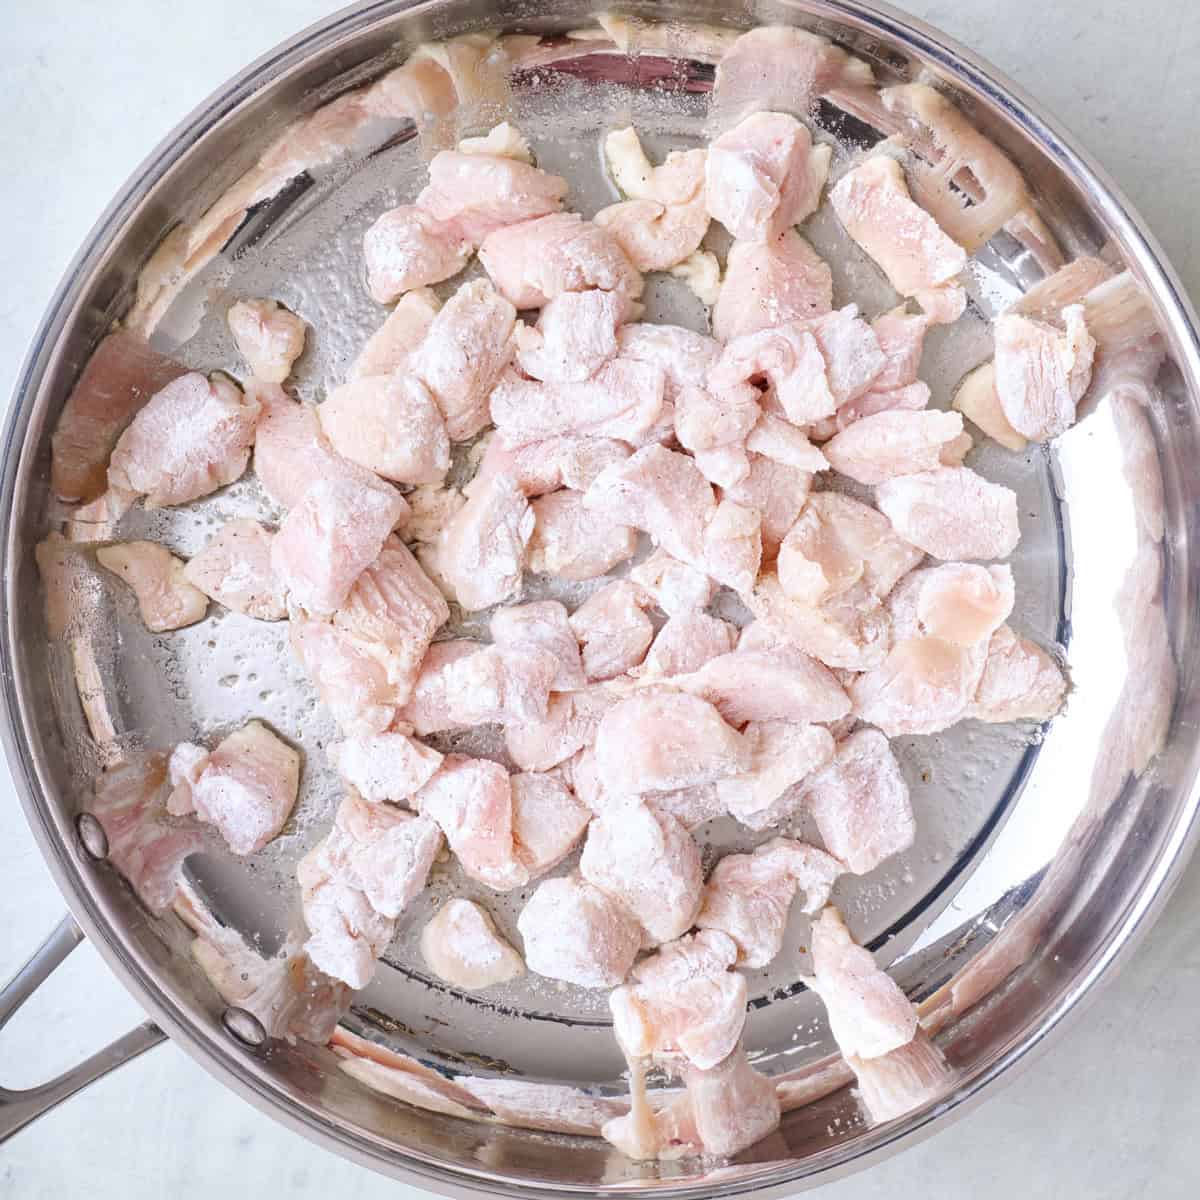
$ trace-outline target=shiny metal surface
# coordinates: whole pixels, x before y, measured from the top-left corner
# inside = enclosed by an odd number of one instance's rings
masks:
[[[915,855],[838,901],[911,994],[948,1013],[955,974],[1024,942],[1033,959],[993,999],[941,1035],[960,1080],[938,1106],[882,1128],[868,1128],[845,1090],[786,1116],[781,1131],[728,1167],[634,1167],[600,1143],[460,1123],[373,1096],[337,1072],[328,1051],[239,1046],[223,1028],[224,1007],[191,966],[178,922],[148,917],[113,874],[81,853],[72,825],[96,766],[61,647],[46,647],[30,550],[57,515],[46,495],[47,434],[70,383],[102,329],[127,308],[132,280],[157,240],[178,218],[194,219],[293,115],[394,63],[416,40],[484,25],[529,26],[526,6],[367,4],[300,38],[251,69],[169,140],[104,219],[65,282],[29,359],[10,428],[3,491],[7,532],[6,740],[15,775],[24,777],[32,822],[79,921],[170,1034],[239,1091],[342,1152],[438,1189],[513,1194],[652,1188],[686,1196],[767,1188],[784,1192],[877,1154],[973,1097],[1042,1038],[1102,974],[1162,900],[1195,826],[1194,519],[1187,468],[1195,459],[1199,367],[1193,320],[1175,282],[1118,198],[1059,135],[955,48],[874,7],[821,3],[755,6],[754,18],[805,23],[902,74],[920,64],[942,76],[977,122],[1019,162],[1060,238],[1073,254],[1111,245],[1151,290],[1174,360],[1154,422],[1167,504],[1165,611],[1181,672],[1179,702],[1167,752],[1136,782],[1104,772],[1112,712],[1129,714],[1123,629],[1112,603],[1139,551],[1137,497],[1123,482],[1118,431],[1108,411],[1098,409],[1054,448],[1017,461],[981,450],[979,469],[1020,489],[1024,535],[1017,571],[1021,632],[1067,645],[1074,677],[1072,703],[1039,745],[1013,729],[974,727],[903,748],[923,832]],[[318,754],[326,732],[275,631],[239,627],[233,615],[165,640],[148,637],[112,588],[96,591],[98,665],[123,737],[155,747],[263,711],[308,751],[305,791],[295,826],[247,872],[225,870],[216,854],[196,864],[196,877],[224,917],[270,942],[288,925],[290,864],[326,823],[333,791]],[[364,222],[413,188],[422,164],[412,140],[398,138],[288,196],[239,230],[201,288],[180,298],[165,328],[185,343],[168,347],[209,368],[232,362],[220,327],[226,297],[271,290],[315,321],[318,342],[304,364],[301,391],[316,399],[381,313],[366,301],[353,267]],[[557,989],[513,994],[502,1012],[431,987],[409,970],[408,942],[421,920],[414,912],[351,1024],[450,1069],[486,1058],[535,1077],[622,1087],[601,1005]],[[650,126],[664,149],[700,132],[696,95],[647,86],[647,77],[618,85],[601,79],[517,89],[518,112],[545,165],[598,176],[594,134],[619,118]],[[800,960],[786,958],[753,983],[748,1043],[758,1065],[774,1075],[819,1063],[830,1050],[811,998],[794,984]],[[128,524],[189,552],[217,515],[263,510],[252,485],[237,485],[193,514]],[[1038,276],[1021,247],[998,240],[980,258],[973,298],[986,314]],[[932,350],[937,403],[986,351],[967,323]],[[734,5],[652,5],[653,11],[732,21]],[[587,6],[560,4],[536,28],[583,25]],[[586,212],[604,202],[599,177],[578,198]],[[681,297],[655,297],[677,319]]]

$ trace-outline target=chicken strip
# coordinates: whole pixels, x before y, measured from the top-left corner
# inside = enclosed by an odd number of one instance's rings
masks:
[[[240,519],[227,522],[185,566],[183,577],[207,596],[232,610],[260,620],[277,621],[287,617],[285,593],[271,566],[271,547],[273,535],[255,520]]]
[[[965,305],[965,294],[956,280],[966,265],[966,251],[943,232],[935,220],[911,199],[900,163],[885,154],[875,154],[842,178],[830,193],[831,204],[848,233],[880,266],[898,293],[916,299],[933,323],[950,323],[960,316]]]
[[[832,276],[829,268],[806,240],[793,230],[788,230],[772,242],[736,241],[728,254],[723,282],[712,312],[712,332],[718,341],[727,343],[737,338],[800,320],[809,320],[831,312],[832,306]]]
[[[487,236],[479,250],[479,259],[500,293],[519,309],[541,307],[558,294],[597,288],[635,299],[642,294],[643,278],[609,232],[573,213],[558,213],[504,228]]]
[[[529,879],[528,869],[518,860],[513,834],[512,789],[508,773],[501,765],[486,760],[448,754],[439,770],[413,798],[414,808],[441,828],[451,849],[468,875],[500,892],[523,886]]]
[[[895,478],[878,485],[876,502],[899,536],[936,558],[944,560],[1005,558],[1015,549],[1020,537],[1015,493],[962,467],[942,467],[937,470]]]
[[[345,458],[392,481],[412,484],[441,482],[450,464],[450,443],[442,413],[425,386],[416,379],[400,372],[390,376],[372,376],[335,387],[317,410],[324,433],[337,452]]]
[[[288,378],[295,361],[303,352],[307,329],[305,321],[270,298],[237,301],[227,312],[227,321],[235,342],[252,375],[263,382],[281,384]]]
[[[637,532],[633,527],[615,523],[602,511],[586,506],[583,492],[565,489],[539,497],[531,503],[536,524],[529,545],[528,570],[574,581],[592,579],[604,575],[615,565],[632,557],[637,550]]]
[[[709,215],[723,224],[736,239],[769,243],[816,211],[828,171],[832,150],[828,145],[814,148],[809,130],[793,117],[783,113],[757,112],[713,141],[708,152],[705,181],[706,202]]]
[[[724,722],[715,707],[700,698],[676,692],[663,691],[630,696],[609,709],[599,724],[595,745],[598,772],[606,790],[616,797],[636,796],[650,791],[667,791],[706,784],[740,773],[749,765],[750,755],[737,732]]]
[[[626,581],[617,580],[596,591],[570,618],[570,626],[581,647],[584,672],[589,682],[610,679],[627,672],[642,662],[653,638],[653,627],[643,610],[647,603],[635,586]]]
[[[837,745],[832,763],[803,784],[803,801],[813,815],[827,850],[855,874],[867,874],[885,859],[910,847],[916,833],[908,788],[887,739],[875,729],[863,729],[850,735]]]
[[[188,579],[184,563],[162,546],[150,541],[134,541],[97,548],[96,558],[101,566],[124,580],[134,593],[143,622],[152,632],[164,632],[185,627],[203,619],[208,609],[208,597]]]
[[[444,758],[439,752],[400,732],[385,732],[348,738],[330,745],[326,753],[342,778],[366,800],[374,803],[406,801],[423,786],[438,770]]]
[[[435,316],[423,341],[409,356],[406,369],[426,386],[441,412],[451,441],[467,440],[480,432],[488,423],[488,397],[515,352],[514,331],[517,310],[485,280],[476,280],[462,285]]]
[[[1002,313],[995,322],[995,391],[1006,420],[1020,435],[1034,441],[1048,441],[1074,424],[1077,405],[1086,392],[1091,381],[1096,344],[1088,330],[1082,305],[1070,305],[1062,311],[1066,331],[1015,313]]]
[[[653,1057],[668,1062],[680,1057],[699,1069],[713,1068],[730,1054],[740,1040],[746,1016],[747,987],[745,977],[732,969],[737,956],[737,945],[725,934],[711,929],[683,937],[668,944],[632,969],[635,982],[618,987],[610,997],[614,1033],[623,1051],[629,1059]]]
[[[360,467],[351,472],[315,479],[283,521],[271,547],[271,566],[295,603],[312,614],[330,615],[343,605],[360,574],[376,560],[389,534],[408,509],[406,503],[395,489]]]
[[[525,961],[529,969],[548,978],[557,979],[584,987],[610,988],[622,983],[639,951],[643,930],[634,916],[623,905],[576,875],[545,880],[537,886],[518,918],[517,925],[523,940]]]
[[[811,845],[777,836],[750,853],[725,855],[712,870],[705,887],[702,907],[696,922],[701,929],[721,930],[737,945],[737,964],[754,970],[768,965],[781,951],[791,906],[799,890],[804,892],[803,912],[811,914],[826,906],[833,884],[845,868],[841,862]]]
[[[624,905],[638,920],[652,944],[659,944],[680,936],[692,926],[700,906],[703,876],[698,845],[680,822],[633,799],[610,806],[590,823],[578,867],[583,878]]]
[[[490,915],[479,905],[463,898],[452,898],[442,905],[420,933],[420,948],[423,959],[436,976],[455,987],[473,991],[508,982],[524,973],[524,963],[520,956],[498,932]]]
[[[258,852],[279,833],[291,814],[299,791],[300,754],[256,719],[222,740],[200,765],[192,745],[181,755],[179,746],[171,758],[171,781],[174,787],[167,806],[175,816],[194,812],[200,820],[215,825],[232,852],[242,856]]]
[[[182,504],[206,495],[240,478],[248,463],[260,406],[252,396],[244,396],[235,384],[220,375],[210,379],[194,371],[177,378],[153,395],[118,439],[109,463],[108,485],[145,498],[145,505],[152,508]]]

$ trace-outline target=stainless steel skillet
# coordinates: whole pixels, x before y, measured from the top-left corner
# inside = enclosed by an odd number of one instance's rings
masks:
[[[1004,920],[1028,900],[1040,870],[1057,855],[1075,909],[1053,914],[1034,959],[995,1006],[945,1036],[963,1073],[960,1100],[1049,1026],[1105,964],[1160,891],[1192,815],[1188,674],[1184,673],[1172,742],[1151,772],[1109,805],[1096,803],[1082,851],[1066,837],[1088,797],[1107,718],[1122,693],[1125,665],[1110,599],[1138,545],[1115,447],[1099,412],[1077,444],[1063,443],[1057,461],[1021,464],[1019,481],[1032,506],[1022,590],[1046,607],[1023,614],[1028,631],[1049,641],[1068,637],[1077,686],[1070,711],[1043,745],[975,746],[975,779],[948,774],[964,757],[961,744],[909,747],[912,778],[929,773],[924,826],[941,841],[873,896],[861,896],[855,915],[913,991],[924,996],[981,950]],[[46,644],[35,603],[29,547],[48,528],[44,478],[47,425],[106,319],[124,310],[131,275],[177,215],[193,216],[226,185],[320,84],[396,42],[456,31],[474,20],[507,25],[522,18],[438,5],[417,7],[385,22],[382,6],[360,10],[271,61],[237,96],[263,88],[201,139],[200,132],[233,104],[222,100],[181,137],[112,215],[70,279],[26,372],[13,431],[24,457],[9,456],[9,645],[15,676],[7,681],[22,747],[13,762],[44,800],[33,819],[80,919],[164,1026],[231,1081],[376,1162],[426,1156],[425,1183],[436,1187],[447,1162],[494,1173],[539,1186],[596,1190],[611,1165],[595,1144],[554,1142],[491,1127],[472,1129],[371,1098],[338,1077],[327,1055],[280,1049],[252,1054],[224,1036],[215,999],[190,970],[177,927],[147,919],[114,878],[81,855],[71,827],[91,771],[78,711],[62,703],[62,661]],[[1154,293],[1179,371],[1154,416],[1168,503],[1166,610],[1179,662],[1190,660],[1190,537],[1186,466],[1193,451],[1195,359],[1190,322],[1173,286],[1112,195],[1060,141],[953,53],[891,21],[851,17],[840,6],[780,7],[756,15],[776,19],[811,11],[849,45],[868,29],[867,56],[926,54],[958,83],[977,120],[1022,164],[1060,238],[1075,251],[1113,241]],[[427,1057],[490,1052],[539,1077],[612,1082],[593,1013],[569,1007],[570,1026],[547,1018],[542,996],[518,1017],[479,1011],[452,997],[427,998],[428,987],[398,971],[377,1011],[416,1027],[412,1014],[450,1020],[454,1038],[424,1037]],[[124,728],[154,744],[237,715],[236,701],[203,682],[233,676],[236,630],[225,662],[136,642],[136,629],[115,612]],[[838,1165],[926,1120],[920,1115],[898,1129],[866,1130],[851,1120],[843,1137],[828,1138],[826,1125],[857,1110],[845,1095],[790,1115],[780,1141],[757,1151],[755,1163],[706,1181],[679,1169],[659,1186],[749,1186]],[[774,999],[794,964],[782,964],[780,979],[759,980],[750,1036],[779,1071],[826,1052],[790,1041],[793,1028],[811,1018],[801,995]],[[685,136],[695,128],[653,94],[645,101],[605,92],[566,133],[593,132],[625,105],[662,122],[663,136]],[[310,188],[275,213],[256,240],[286,259],[288,234],[304,237],[303,216],[323,199]],[[229,287],[250,294],[277,265],[246,253],[248,237],[235,240]],[[382,174],[359,181],[378,205],[380,181],[406,186],[407,161],[377,155],[337,189],[341,197],[376,161]],[[251,927],[255,899],[235,891],[235,881],[212,877],[210,887],[229,915]],[[1013,246],[998,250],[992,282],[1029,283],[1034,266]],[[320,258],[309,241],[286,264],[331,274],[347,266],[339,242]],[[190,700],[182,707],[148,682],[183,657]],[[346,309],[349,341],[379,313],[357,308],[353,286],[333,294]],[[316,835],[325,817],[318,777],[297,839]],[[220,365],[221,346],[205,343],[203,326],[190,346],[198,362]],[[336,346],[305,382],[317,394],[337,363]],[[955,360],[938,377],[942,395],[969,362]],[[583,7],[562,9],[564,27],[584,24]],[[547,120],[540,153],[557,149]],[[188,529],[164,530],[186,550]],[[274,690],[298,689],[283,677]]]

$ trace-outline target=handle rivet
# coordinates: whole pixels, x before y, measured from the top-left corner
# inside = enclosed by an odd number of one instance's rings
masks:
[[[225,1028],[236,1040],[249,1047],[256,1048],[264,1044],[267,1039],[266,1032],[258,1018],[246,1010],[235,1006],[228,1006],[222,1014],[222,1022]]]
[[[92,813],[80,813],[76,820],[76,830],[85,852],[94,860],[100,861],[107,858],[109,851],[108,839],[102,824]]]

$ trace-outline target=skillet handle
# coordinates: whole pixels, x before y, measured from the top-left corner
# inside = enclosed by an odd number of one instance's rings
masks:
[[[5,1141],[27,1125],[92,1082],[163,1041],[167,1037],[153,1022],[146,1021],[82,1062],[44,1084],[21,1090],[0,1087],[0,1143]],[[84,935],[71,916],[66,915],[42,945],[0,992],[0,1030],[82,940]]]

